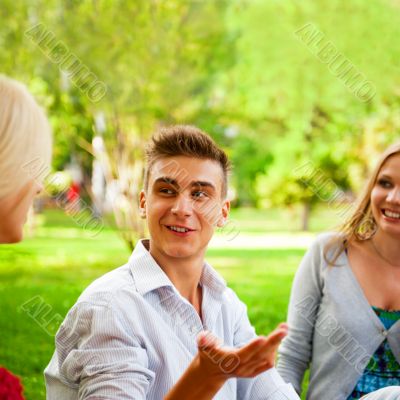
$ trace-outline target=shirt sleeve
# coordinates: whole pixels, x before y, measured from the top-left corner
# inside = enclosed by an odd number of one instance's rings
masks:
[[[272,368],[254,378],[241,378],[237,379],[237,398],[243,400],[299,400],[298,396],[294,390],[291,384],[285,383],[275,368]],[[238,310],[235,329],[234,342],[234,347],[241,347],[256,337],[255,331],[248,318],[247,313],[247,307],[237,298],[238,304],[236,308]]]
[[[305,371],[309,366],[312,353],[314,326],[322,296],[323,284],[321,277],[321,272],[323,261],[321,241],[317,240],[310,248],[304,257],[296,273],[292,287],[289,305],[288,316],[289,332],[287,336],[283,341],[278,351],[279,356],[277,366],[278,371],[285,381],[292,383],[297,392],[301,395],[301,387]]]
[[[106,399],[123,400],[133,399],[138,400],[145,399],[155,374],[148,367],[148,360],[146,350],[130,330],[122,312],[111,307],[108,303],[102,304],[93,304],[85,302],[77,304],[71,309],[56,335],[56,350],[60,379],[72,386],[78,387],[78,400]]]

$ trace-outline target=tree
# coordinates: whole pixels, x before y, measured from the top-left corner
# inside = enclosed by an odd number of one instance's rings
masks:
[[[322,171],[327,180],[332,180],[341,190],[358,189],[359,176],[365,176],[371,157],[371,145],[376,154],[398,133],[398,123],[391,117],[397,108],[399,93],[399,78],[393,60],[398,58],[400,46],[393,46],[393,38],[399,35],[400,23],[398,5],[388,1],[376,0],[366,3],[359,0],[345,1],[341,0],[325,3],[308,1],[294,2],[288,1],[253,2],[238,16],[231,23],[240,27],[242,33],[237,46],[241,58],[225,79],[227,85],[232,84],[224,106],[229,110],[240,110],[243,120],[254,121],[253,130],[258,131],[260,146],[267,148],[274,160],[264,165],[264,174],[256,174],[258,193],[264,204],[287,205],[301,202],[304,207],[303,227],[307,228],[309,212],[315,202],[321,201],[311,183],[295,173],[302,166],[312,164],[315,171]],[[377,135],[378,126],[386,126],[386,134]],[[377,92],[371,91],[368,100],[365,95],[367,87],[373,87]],[[268,126],[265,130],[265,121],[275,121]],[[378,57],[372,52],[371,48],[377,49]],[[361,171],[357,177],[354,171]]]

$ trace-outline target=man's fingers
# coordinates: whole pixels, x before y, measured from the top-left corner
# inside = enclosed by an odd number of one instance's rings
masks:
[[[249,377],[254,377],[271,368],[275,365],[273,364],[275,363],[268,362],[264,363],[255,368],[252,373]]]
[[[216,360],[222,359],[230,354],[235,356],[238,361],[238,365],[230,372],[232,376],[253,377],[261,373],[270,368],[274,365],[276,352],[279,345],[282,340],[288,333],[288,324],[282,323],[272,332],[266,337],[258,337],[246,345],[239,349],[221,347],[221,343],[219,339],[210,332],[206,331],[201,332],[197,338],[197,342],[200,356],[205,362],[208,358],[215,364]]]
[[[288,332],[288,328],[286,324],[284,325],[286,326],[280,326],[272,332],[266,337],[267,341],[270,346],[278,346],[282,340],[287,334]]]
[[[260,337],[254,340],[239,350],[238,355],[240,357],[241,363],[245,364],[250,361],[252,362],[256,362],[259,360],[265,359],[272,356],[273,357],[279,345],[283,338],[287,335],[288,329],[287,324],[280,324],[277,329],[272,332],[266,337]]]
[[[282,329],[280,328],[288,330],[289,329],[289,325],[285,322],[281,323],[279,323],[278,327],[275,329]]]
[[[269,361],[261,360],[256,361],[258,362],[249,362],[245,364],[240,364],[235,370],[235,375],[239,377],[250,377],[255,376],[259,373],[264,371],[272,367],[273,367],[274,363]]]
[[[221,343],[220,339],[218,338],[210,332],[208,331],[203,331],[202,333],[201,331],[197,337],[197,343],[199,350],[203,351],[220,347]]]
[[[256,339],[255,339],[242,348],[238,351],[238,355],[242,364],[246,363],[251,360],[255,357],[260,356],[263,351],[264,345],[265,347],[265,342],[266,338],[260,337]]]

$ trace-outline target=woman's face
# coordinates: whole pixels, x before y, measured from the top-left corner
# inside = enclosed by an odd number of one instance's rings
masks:
[[[37,182],[33,179],[32,179],[16,192],[0,200],[0,243],[15,243],[21,241],[23,236],[23,227],[27,219],[27,215],[29,210],[32,205],[34,197],[41,192],[43,188],[42,185]]]
[[[388,158],[383,165],[377,177],[377,179],[371,194],[371,209],[379,230],[384,233],[400,238],[400,152]]]

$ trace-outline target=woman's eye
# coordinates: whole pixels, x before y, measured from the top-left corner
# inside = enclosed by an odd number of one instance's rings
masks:
[[[380,186],[384,188],[390,188],[392,186],[391,182],[385,179],[382,179],[378,180],[379,187]]]

